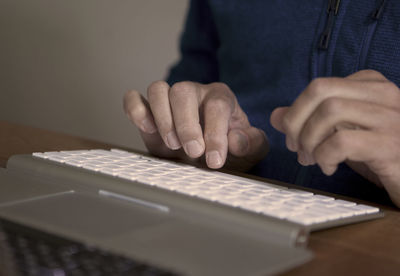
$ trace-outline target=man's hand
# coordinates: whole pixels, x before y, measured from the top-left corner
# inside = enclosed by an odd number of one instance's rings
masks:
[[[139,129],[146,146],[151,153],[161,157],[189,159],[198,159],[204,155],[208,167],[216,169],[222,167],[227,160],[230,169],[247,170],[266,155],[269,148],[267,138],[263,131],[250,125],[246,115],[240,107],[232,91],[224,83],[214,83],[206,85],[192,82],[183,82],[177,83],[170,87],[166,82],[158,81],[150,85],[147,92],[147,100],[136,91],[129,91],[124,98],[124,111],[130,119]]]
[[[277,129],[286,134],[286,144],[288,149],[298,153],[298,161],[303,165],[309,165],[317,163],[326,175],[332,175],[336,170],[339,163],[345,161],[356,171],[371,181],[386,188],[395,204],[400,207],[400,89],[378,72],[371,70],[364,70],[344,78],[322,78],[314,80],[309,85],[290,107],[280,107],[274,110],[271,116],[271,123]]]

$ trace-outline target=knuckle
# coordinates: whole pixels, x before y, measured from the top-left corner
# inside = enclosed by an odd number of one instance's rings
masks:
[[[332,149],[333,147],[336,151],[340,151],[344,150],[349,142],[349,136],[347,132],[345,131],[338,131],[334,136],[332,139]]]
[[[206,104],[208,110],[222,111],[223,110],[231,109],[232,107],[229,101],[226,97],[216,97],[209,99]]]
[[[227,94],[233,95],[233,93],[227,84],[226,84],[222,82],[216,82],[209,85],[211,89],[212,90],[218,92],[218,93]]]
[[[227,84],[220,82],[212,84],[214,85],[212,90],[217,97],[221,97],[222,98],[228,102],[232,104],[234,104],[236,101],[236,97],[232,90],[231,90]]]
[[[178,97],[187,95],[189,93],[193,92],[195,89],[195,87],[192,82],[186,81],[182,81],[184,82],[178,82],[172,85],[170,92],[172,97]]]
[[[344,107],[344,105],[343,100],[342,100],[338,98],[328,98],[321,103],[319,108],[318,109],[319,114],[324,117],[328,117],[339,113],[339,112],[343,111]]]
[[[156,96],[161,93],[165,93],[169,89],[169,85],[164,81],[155,81],[151,83],[148,88],[147,93],[149,99],[152,97]]]
[[[220,141],[221,140],[219,134],[217,132],[213,131],[209,131],[209,132],[204,134],[204,140],[206,144],[210,144],[217,145],[221,144]]]
[[[199,125],[193,124],[187,124],[183,123],[183,124],[176,125],[175,128],[179,136],[188,137],[197,137],[197,127],[199,127]]]
[[[311,98],[319,97],[330,85],[330,82],[328,78],[317,78],[313,80],[312,80],[310,84],[306,90],[305,91],[306,96],[307,96]]]
[[[396,84],[390,81],[385,81],[387,82],[382,83],[382,90],[383,90],[388,93],[392,94],[394,96],[400,96],[399,89]]]
[[[378,71],[371,69],[365,69],[358,72],[359,73],[365,75],[367,77],[369,77],[374,78],[372,77],[384,78],[383,74]]]
[[[400,103],[400,90],[398,86],[394,83],[390,81],[386,81],[379,84],[379,92],[384,94],[381,96],[384,97],[388,102],[392,106],[396,108],[397,110]]]

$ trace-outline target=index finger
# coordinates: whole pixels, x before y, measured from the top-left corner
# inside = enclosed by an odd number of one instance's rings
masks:
[[[170,90],[169,95],[173,118],[177,135],[187,155],[192,158],[200,157],[204,152],[205,146],[202,129],[200,123],[199,110],[201,95],[201,91],[200,84],[189,82],[181,82],[173,85]]]
[[[228,138],[229,124],[231,121],[233,112],[239,108],[235,99],[228,91],[225,86],[221,86],[217,85],[211,87],[210,93],[206,97],[203,104],[204,114],[204,136],[206,148],[206,160],[208,167],[216,169],[222,167],[226,161],[228,150]]]
[[[271,114],[270,118],[270,122],[272,126],[276,129],[281,132],[284,132],[283,123],[283,119],[287,112],[289,108],[290,107],[276,107]]]

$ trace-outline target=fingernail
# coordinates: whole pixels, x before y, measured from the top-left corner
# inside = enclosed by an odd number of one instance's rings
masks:
[[[302,151],[298,151],[298,161],[301,165],[306,166],[308,165],[308,161],[307,161],[305,153]]]
[[[291,151],[295,152],[297,150],[296,145],[292,139],[288,136],[286,136],[286,142],[287,148]]]
[[[198,157],[203,153],[203,148],[198,141],[194,140],[191,140],[184,145],[184,149],[187,154],[191,157],[193,158]]]
[[[156,132],[157,130],[156,126],[155,125],[152,121],[148,119],[144,119],[142,122],[141,127],[140,127],[143,132],[151,134]]]
[[[311,157],[313,156],[309,154],[305,154],[306,156],[306,158],[308,165],[314,165],[316,163],[313,157]]]
[[[221,156],[218,151],[211,151],[206,153],[206,159],[207,165],[211,168],[220,168],[222,165],[222,160]]]
[[[176,150],[180,148],[181,146],[181,145],[174,131],[172,131],[168,133],[166,137],[167,146],[171,149]]]

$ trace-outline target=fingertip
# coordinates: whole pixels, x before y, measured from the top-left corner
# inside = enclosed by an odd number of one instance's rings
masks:
[[[276,129],[281,132],[284,132],[283,123],[283,119],[286,113],[287,113],[288,107],[277,107],[279,108],[275,108],[271,114],[270,118],[270,122],[272,126]]]
[[[297,152],[298,156],[298,161],[301,165],[306,166],[315,165],[316,163],[312,155],[309,154],[303,150],[300,150]]]
[[[224,163],[220,153],[218,151],[214,150],[213,151],[207,152],[206,155],[206,162],[208,167],[214,169],[218,169],[222,167]]]
[[[286,145],[289,150],[293,152],[296,152],[298,149],[296,145],[292,139],[287,135],[286,136]]]
[[[333,175],[336,171],[337,170],[337,166],[333,165],[334,166],[330,165],[326,165],[324,166],[320,166],[320,167],[322,171],[325,175],[329,176]]]
[[[308,165],[304,152],[300,150],[300,151],[297,152],[297,158],[298,164],[299,162],[302,166],[306,166]]]
[[[155,94],[156,94],[160,92],[163,93],[167,92],[168,94],[168,89],[169,91],[170,87],[167,82],[166,82],[162,80],[152,82],[148,87],[147,92],[149,98],[153,96],[155,92]]]
[[[173,150],[177,150],[181,148],[181,144],[175,132],[176,131],[170,131],[166,136],[164,140],[166,144],[169,148]]]
[[[184,150],[189,157],[193,158],[197,158],[201,156],[204,152],[205,149],[203,145],[196,140],[191,140],[183,145]]]

